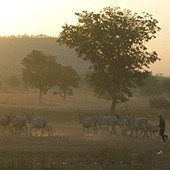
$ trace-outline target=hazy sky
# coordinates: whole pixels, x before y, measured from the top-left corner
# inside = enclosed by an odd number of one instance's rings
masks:
[[[98,12],[105,7],[110,6],[116,6],[122,9],[130,9],[133,13],[137,12],[139,14],[142,12],[147,12],[153,15],[153,17],[159,21],[159,27],[161,27],[161,31],[157,34],[157,38],[150,43],[151,50],[156,50],[162,60],[154,64],[150,69],[155,73],[163,73],[166,75],[170,75],[170,58],[169,60],[170,52],[170,0],[0,0],[0,36],[7,35],[21,35],[25,34],[32,35],[43,34],[51,36],[57,36],[62,29],[62,25],[66,23],[71,24],[76,24],[77,19],[74,13],[83,11],[83,10],[91,12],[91,11]]]

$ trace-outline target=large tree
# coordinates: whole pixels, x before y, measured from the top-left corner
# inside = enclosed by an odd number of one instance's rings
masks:
[[[119,8],[107,7],[98,13],[84,11],[81,13],[75,13],[76,16],[78,16],[78,21],[77,25],[71,25],[65,24],[59,36],[57,41],[61,44],[65,44],[69,47],[75,49],[77,56],[87,61],[91,62],[90,68],[92,73],[90,76],[90,81],[94,91],[97,96],[103,98],[107,100],[112,100],[111,111],[111,115],[115,110],[116,104],[122,102],[127,101],[132,94],[131,89],[140,85],[141,85],[143,80],[151,73],[149,70],[150,65],[159,59],[157,53],[154,51],[149,53],[145,43],[156,37],[155,36],[156,32],[161,29],[157,26],[157,20],[153,18],[151,14],[145,13],[138,15],[137,13],[133,14],[130,10],[123,10],[123,11]]]
[[[33,50],[32,52],[25,57],[22,61],[23,67],[24,65],[22,75],[25,82],[30,84],[33,88],[35,88],[39,89],[39,100],[41,100],[43,94],[46,94],[48,90],[55,86],[58,80],[57,74],[58,76],[59,74],[59,73],[61,65],[56,62],[56,57],[54,56],[42,54],[44,53],[40,51]]]

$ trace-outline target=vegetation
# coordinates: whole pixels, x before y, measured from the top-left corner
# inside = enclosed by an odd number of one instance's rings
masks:
[[[160,95],[161,93],[161,87],[159,79],[155,76],[150,76],[146,78],[144,82],[144,85],[140,87],[139,86],[140,92],[140,94],[144,96],[153,96]]]
[[[43,94],[44,96],[50,88],[51,89],[55,84],[56,86],[57,79],[58,78],[57,76],[59,73],[59,67],[61,67],[56,61],[54,56],[49,55],[45,55],[40,51],[33,50],[33,51],[24,58],[22,62],[23,66],[23,74],[22,72],[23,80],[27,83],[28,83],[34,88],[40,89],[39,90],[39,100],[41,100]]]
[[[69,96],[73,95],[73,89],[71,88],[76,88],[78,87],[78,83],[80,79],[80,76],[78,74],[72,67],[68,66],[63,66],[59,68],[61,69],[60,70],[59,79],[57,85],[58,86],[58,90],[53,93],[60,96],[64,99],[62,100],[65,100],[67,95]]]
[[[145,81],[144,80],[144,85],[139,88],[140,91],[140,95],[145,96],[153,97],[154,96],[162,96],[169,97],[170,95],[170,78],[163,76],[155,75],[157,76],[151,76],[147,77]]]
[[[1,37],[0,40],[0,74],[4,77],[17,76],[21,77],[22,73],[22,69],[23,65],[22,66],[21,62],[25,56],[29,53],[31,53],[33,49],[38,49],[39,51],[43,51],[44,54],[50,54],[56,56],[57,56],[57,62],[61,64],[61,65],[70,66],[77,71],[80,75],[85,73],[86,72],[89,65],[89,63],[83,61],[75,56],[74,51],[65,46],[60,46],[60,45],[56,43],[56,38],[52,37],[49,37],[39,38],[36,36],[31,38],[27,37],[28,38],[19,37],[21,38],[16,37],[12,38],[8,37]]]
[[[78,87],[78,83],[79,79],[78,74],[73,68],[69,66],[70,67],[63,66],[59,64],[56,61],[56,56],[46,55],[39,51],[34,50],[24,58],[22,62],[23,66],[23,74],[22,72],[23,79],[26,83],[30,84],[32,88],[40,89],[39,90],[39,98],[40,102],[43,94],[44,96],[48,91],[48,90],[53,88],[54,86],[58,86],[59,90],[54,94],[58,94],[63,97],[64,101],[66,97],[66,95],[70,95],[74,93],[70,87]]]
[[[40,50],[38,51],[34,50],[24,58],[22,60],[22,74],[24,82],[21,83],[18,75],[14,76],[8,75],[4,77],[0,75],[0,91],[6,85],[14,89],[5,94],[2,90],[0,101],[0,110],[1,116],[11,114],[11,118],[16,115],[23,115],[33,113],[48,118],[48,121],[54,125],[54,136],[38,138],[29,136],[22,134],[19,136],[11,135],[11,128],[7,129],[7,133],[1,135],[1,143],[0,148],[1,152],[0,159],[1,160],[0,169],[105,169],[119,169],[123,168],[146,169],[166,169],[169,165],[169,150],[157,152],[161,145],[161,143],[155,140],[145,139],[141,140],[133,138],[127,138],[110,135],[99,134],[93,138],[88,134],[83,138],[80,136],[81,128],[78,117],[80,113],[92,116],[93,115],[99,116],[108,114],[108,105],[107,100],[112,101],[111,113],[113,113],[117,104],[127,101],[132,94],[132,89],[143,84],[146,85],[141,89],[141,94],[148,95],[164,95],[168,96],[170,93],[170,79],[164,77],[150,76],[149,65],[159,59],[156,52],[148,53],[145,43],[155,37],[155,33],[160,29],[157,25],[157,21],[148,14],[144,14],[140,16],[133,14],[128,10],[122,11],[117,8],[106,8],[98,14],[84,12],[75,14],[80,18],[77,26],[71,26],[65,25],[58,40],[59,44],[65,44],[76,50],[78,57],[91,62],[90,70],[88,72],[88,77],[83,79],[88,87],[91,86],[97,97],[104,99],[99,101],[89,92],[89,89],[78,89],[74,99],[70,98],[65,102],[62,101],[69,95],[73,95],[73,88],[78,87],[80,78],[79,74],[70,66],[64,66],[58,63],[55,55],[47,55]],[[151,120],[157,123],[158,119],[158,115],[162,114],[162,110],[156,112],[148,107],[148,98],[136,98],[125,105],[119,105],[118,114],[123,114],[122,109],[126,109],[126,114],[130,116],[136,116],[149,117],[149,121]],[[10,42],[16,39],[28,39],[32,42],[32,38],[43,39],[42,48],[44,48],[44,41],[52,38],[41,34],[34,37],[26,35],[16,37],[10,36]],[[50,90],[57,90],[53,93],[62,97],[64,99],[56,99],[52,93],[48,94],[42,104],[37,101],[35,96],[39,95],[39,100]],[[155,109],[155,106],[162,109],[169,108],[169,102],[163,100],[163,106],[159,100],[155,103],[150,103]],[[26,92],[15,89],[22,86],[26,88],[35,88],[39,90],[30,89]],[[24,50],[18,43],[14,43],[21,51],[28,52],[31,47],[25,46],[27,50]],[[17,49],[11,50],[14,55],[8,54],[8,56],[18,55],[19,56],[26,56],[16,54]],[[60,50],[56,53],[62,56],[64,63],[66,55],[62,55]],[[15,67],[9,67],[12,71],[16,73]],[[32,128],[28,122],[28,131]],[[50,46],[50,52],[55,53]],[[10,63],[14,64],[11,57]],[[35,43],[31,43],[35,49]],[[17,62],[22,58],[17,58]],[[120,127],[118,131],[121,135]],[[1,45],[0,48],[5,49]]]
[[[20,83],[19,79],[15,76],[11,76],[6,80],[6,84],[14,88],[19,87]]]
[[[84,11],[81,13],[75,13],[78,18],[78,25],[71,25],[65,24],[63,27],[63,31],[61,32],[57,41],[61,44],[65,44],[71,48],[74,48],[78,57],[82,58],[83,60],[92,62],[90,68],[92,73],[89,78],[92,87],[97,97],[112,101],[111,109],[111,113],[114,113],[116,104],[127,101],[132,95],[132,88],[140,86],[145,78],[150,75],[149,69],[149,65],[160,59],[155,51],[149,53],[145,44],[155,37],[156,32],[161,29],[157,26],[157,20],[153,18],[150,14],[144,12],[141,16],[137,14],[132,14],[130,10],[125,10],[123,11],[118,8],[105,7],[100,13],[97,13]]]

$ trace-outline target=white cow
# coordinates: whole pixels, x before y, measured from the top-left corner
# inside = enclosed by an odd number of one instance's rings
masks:
[[[45,117],[41,117],[33,115],[35,114],[30,115],[26,114],[28,119],[31,124],[32,128],[31,126],[30,133],[31,136],[32,134],[32,130],[35,129],[36,129],[36,137],[38,134],[37,133],[38,129],[42,131],[40,135],[41,137],[42,135],[43,134],[45,129],[47,125],[47,118]]]
[[[143,117],[132,117],[134,116],[130,117],[122,116],[117,116],[117,122],[119,126],[122,130],[122,134],[125,135],[127,135],[128,131],[130,132],[130,136],[136,135],[134,136],[139,137],[138,132],[139,134],[139,130],[140,131],[144,133],[144,135],[143,137],[147,136],[148,138],[147,127],[147,119]]]
[[[123,136],[127,135],[128,131],[131,131],[131,118],[130,117],[122,116],[117,116],[117,123],[120,128],[121,128],[122,132],[121,132]]]
[[[94,132],[94,135],[97,131],[97,121],[95,117],[94,116],[90,117],[81,117],[79,113],[80,121],[79,123],[81,123],[83,127],[82,136],[84,134],[84,130],[87,129],[89,133],[89,129],[92,128],[93,128]]]
[[[6,115],[2,117],[0,117],[0,126],[4,127],[3,128],[3,134],[7,127],[11,128],[10,127],[10,120],[11,116]]]
[[[140,137],[139,136],[138,134],[139,130],[143,132],[144,133],[143,137],[147,136],[148,137],[149,137],[147,131],[147,126],[148,120],[146,118],[142,117],[133,117],[130,121],[131,132],[130,136],[132,136],[135,131],[135,133],[136,137]]]
[[[105,116],[99,116],[95,119],[97,119],[97,124],[99,129],[103,130],[107,130],[108,132],[116,134],[116,130],[115,128],[117,124],[117,120],[116,116],[107,115]]]
[[[26,121],[26,117],[24,116],[11,116],[11,122],[10,120],[11,126],[11,130],[13,134],[13,129],[14,127],[15,131],[14,133],[18,135],[19,135],[22,129],[25,128],[26,134],[27,135],[28,134],[27,130]]]
[[[46,124],[45,130],[47,131],[49,136],[52,136],[53,132],[53,126],[50,124]]]
[[[157,138],[158,138],[158,134],[159,130],[160,129],[158,124],[153,124],[147,123],[147,129],[150,137],[155,136]]]

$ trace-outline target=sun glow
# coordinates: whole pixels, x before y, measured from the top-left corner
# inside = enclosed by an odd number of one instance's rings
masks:
[[[1,35],[10,35],[11,30],[13,30],[13,32],[17,32],[17,29],[19,29],[19,23],[21,23],[23,19],[24,14],[25,15],[28,3],[24,3],[26,2],[21,0],[20,1],[16,1],[20,3],[17,3],[14,1],[7,0],[5,1],[0,1],[0,27]]]
[[[161,31],[156,35],[157,37],[152,43],[152,49],[157,51],[162,60],[153,66],[157,72],[164,72],[165,74],[169,74],[169,60],[170,52],[169,48],[170,32],[169,33],[170,27],[169,21],[170,11],[170,5],[169,0],[141,0],[92,0],[0,0],[0,36],[21,35],[39,35],[41,34],[51,36],[58,36],[62,28],[65,23],[72,24],[76,23],[77,19],[74,13],[76,12],[89,11],[98,12],[105,7],[112,6],[120,7],[122,9],[129,9],[133,12],[141,13],[142,12],[147,12],[153,15],[153,17],[159,21],[159,26],[161,27]],[[162,62],[162,67],[160,66]]]
[[[21,35],[25,34],[32,35],[45,34],[50,35],[50,31],[51,32],[55,30],[55,32],[57,27],[57,23],[54,19],[56,16],[57,7],[52,3],[47,2],[49,1],[43,0],[31,0],[27,1],[19,0],[11,1],[13,0],[0,0],[0,36],[7,35]],[[52,0],[51,2],[57,2]],[[56,22],[56,24],[53,23]]]
[[[111,0],[105,2],[105,6],[102,1],[98,2],[97,8],[95,6],[97,0],[93,1],[88,0],[85,4],[83,0],[47,0],[14,0],[16,1],[8,0],[0,0],[0,36],[5,35],[20,35],[25,34],[32,35],[42,34],[53,35],[61,30],[62,26],[63,25],[68,22],[73,22],[76,20],[74,12],[80,12],[83,10],[88,10],[93,11],[96,9],[100,9],[100,10],[104,7],[110,5],[111,1]]]
[[[21,11],[22,13],[24,10],[24,8],[20,8],[22,7],[14,2],[16,1],[9,1],[11,2],[7,1],[0,1],[0,21],[3,22],[7,22],[8,20],[12,20],[16,19],[19,15]]]

